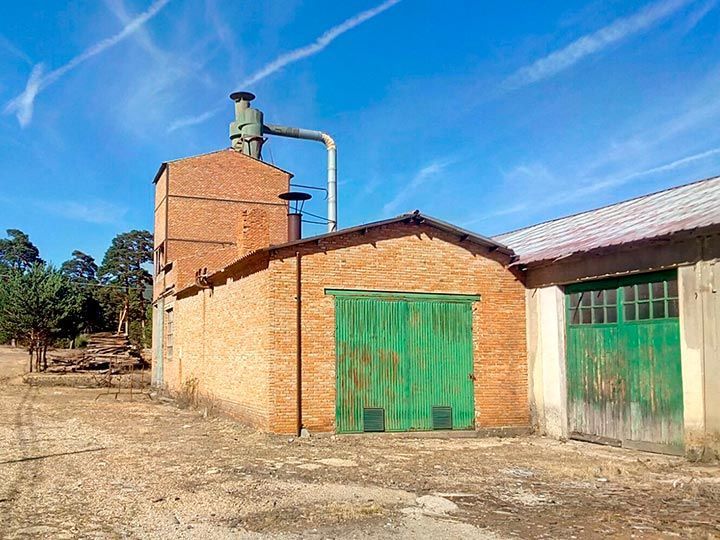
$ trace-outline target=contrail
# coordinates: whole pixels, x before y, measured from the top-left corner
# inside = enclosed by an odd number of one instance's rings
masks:
[[[475,224],[494,217],[514,214],[525,211],[531,208],[535,211],[559,205],[614,187],[618,187],[638,178],[654,174],[678,169],[688,164],[715,156],[720,155],[720,146],[705,151],[681,158],[664,164],[616,178],[609,178],[589,183],[573,191],[569,191],[563,195],[545,199],[521,202],[486,215],[479,219],[466,222],[465,225]]]
[[[33,63],[31,59],[26,53],[16,46],[0,33],[0,48],[4,49],[13,56],[23,61],[32,67]]]
[[[383,212],[388,215],[396,211],[399,206],[409,197],[422,186],[439,175],[445,172],[446,168],[457,160],[450,158],[444,159],[437,159],[433,161],[419,170],[417,172],[403,190],[397,193],[395,197],[383,206]]]
[[[42,63],[34,66],[26,87],[22,93],[7,103],[4,110],[6,114],[15,112],[21,126],[25,127],[32,119],[34,100],[41,91],[56,81],[68,72],[82,63],[124,40],[139,29],[156,15],[168,4],[171,0],[156,0],[147,10],[133,19],[124,26],[120,32],[95,44],[73,58],[64,65],[50,72],[43,76],[44,67]]]
[[[400,2],[402,0],[387,0],[375,7],[359,13],[338,25],[331,28],[318,37],[314,42],[281,55],[236,85],[236,87],[245,88],[262,80],[285,67],[322,51],[341,35],[382,13]],[[201,123],[222,111],[224,107],[219,106],[199,115],[180,119],[170,125],[167,131],[171,132],[180,128]]]
[[[508,90],[516,89],[553,76],[575,64],[587,56],[597,53],[609,46],[631,35],[646,29],[670,15],[694,0],[664,0],[647,6],[643,9],[629,16],[617,19],[608,25],[593,33],[587,34],[574,41],[565,47],[555,51],[518,70],[504,81],[503,87]]]

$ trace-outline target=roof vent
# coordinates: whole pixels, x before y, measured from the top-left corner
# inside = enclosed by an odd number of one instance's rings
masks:
[[[287,202],[288,214],[288,242],[296,241],[302,239],[302,210],[305,202],[313,197],[308,193],[296,191],[290,191],[279,195],[279,198]]]

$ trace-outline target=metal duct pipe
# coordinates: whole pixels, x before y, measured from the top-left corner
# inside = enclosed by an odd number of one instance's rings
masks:
[[[274,125],[263,125],[262,133],[291,138],[310,140],[318,141],[324,143],[328,154],[327,178],[328,192],[328,232],[334,232],[337,228],[337,152],[335,142],[331,136],[324,132],[300,128]]]
[[[302,237],[302,214],[298,213],[288,213],[287,217],[288,219],[288,241],[292,242],[300,240]]]

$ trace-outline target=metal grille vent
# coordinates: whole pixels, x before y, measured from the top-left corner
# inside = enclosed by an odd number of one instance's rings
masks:
[[[385,432],[385,412],[383,408],[363,408],[363,432]]]
[[[432,407],[432,421],[434,430],[452,430],[452,408],[447,406]]]

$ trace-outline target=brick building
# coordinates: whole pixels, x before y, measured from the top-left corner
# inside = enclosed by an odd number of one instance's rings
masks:
[[[165,302],[165,349],[162,360],[156,355],[155,379],[175,393],[188,381],[230,413],[257,428],[280,433],[296,433],[299,422],[312,431],[367,431],[363,415],[382,409],[384,430],[437,429],[438,416],[449,409],[451,428],[527,428],[529,424],[525,340],[524,287],[507,267],[511,253],[502,245],[422,215],[412,214],[315,237],[273,245],[256,241],[268,238],[267,225],[256,220],[256,234],[237,240],[236,259],[199,280],[193,275],[177,282],[172,299]],[[426,365],[427,371],[445,380],[426,381],[421,373],[387,373],[383,381],[375,380],[366,355],[389,354],[399,371],[410,369],[413,361],[402,349],[414,349],[430,363],[441,363],[440,355],[452,353],[455,343],[467,343],[467,349],[444,359],[451,367]],[[337,312],[340,303],[346,309],[365,309],[365,320],[374,320],[375,328],[350,328],[352,335],[338,336],[336,331],[342,323]],[[411,384],[414,393],[423,394],[422,412],[406,410],[405,403],[414,398],[398,387]],[[367,343],[382,340],[377,331],[394,335],[398,343]],[[432,337],[408,337],[406,333],[431,331]],[[448,395],[432,393],[435,385],[445,384]],[[298,400],[298,366],[300,362],[301,396]],[[168,318],[173,322],[168,342]],[[367,366],[362,373],[355,364]]]
[[[240,92],[231,131],[232,149],[165,163],[156,174],[153,383],[174,394],[192,389],[248,424],[277,433],[296,433],[301,426],[319,432],[401,431],[451,429],[487,431],[535,429],[543,434],[662,452],[720,456],[720,300],[717,265],[720,255],[720,178],[709,179],[490,238],[477,235],[417,212],[304,239],[289,239],[287,207],[277,197],[288,190],[291,174],[261,161],[262,117]],[[267,132],[327,142],[329,185],[334,185],[334,142],[324,134],[270,125]]]
[[[339,231],[335,230],[336,149],[332,136],[318,131],[264,124],[262,112],[249,106],[254,95],[238,91],[230,96],[235,102],[235,121],[230,124],[231,149],[163,163],[155,177],[155,265],[153,343],[153,383],[172,393],[193,391],[252,426],[278,433],[296,433],[301,427],[322,432],[404,431],[435,429],[528,429],[529,421],[524,287],[516,270],[509,268],[514,253],[501,243],[417,213]],[[291,174],[261,161],[263,134],[321,141],[328,152],[328,233],[308,239],[292,238],[299,220],[277,196],[289,191]]]

